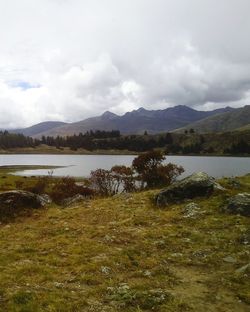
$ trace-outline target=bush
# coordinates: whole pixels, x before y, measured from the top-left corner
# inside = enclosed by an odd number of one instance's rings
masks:
[[[98,169],[94,171],[91,171],[90,178],[91,183],[92,187],[96,190],[98,194],[102,196],[106,196],[113,195],[115,187],[113,184],[115,183],[112,180],[111,172],[108,170],[102,169]]]
[[[99,169],[92,171],[89,180],[91,185],[100,196],[111,196],[120,192],[130,192],[135,191],[139,183],[141,189],[148,187],[158,187],[164,185],[168,185],[174,181],[184,171],[183,167],[170,163],[166,165],[162,164],[165,157],[161,151],[151,151],[140,155],[134,159],[132,167],[120,166],[115,166],[110,169],[112,170]]]
[[[165,165],[161,163],[166,159],[162,152],[158,151],[151,151],[138,156],[134,159],[132,165],[133,169],[138,173],[137,178],[141,184],[141,188],[148,187],[159,187],[163,185],[168,185],[176,179],[180,174],[184,172],[183,167],[175,165],[170,163]]]
[[[133,171],[131,168],[124,166],[114,166],[110,170],[98,169],[94,171],[91,171],[90,182],[92,186],[96,191],[96,192],[102,196],[110,196],[116,194],[120,192],[130,192],[135,190],[135,180],[133,175]]]
[[[88,197],[90,197],[94,195],[94,191],[88,187],[77,185],[74,178],[68,177],[64,177],[60,179],[59,179],[55,185],[53,187],[49,195],[50,195],[53,201],[58,204],[61,204],[62,201],[67,198],[72,197],[75,195],[79,194]]]
[[[36,194],[44,194],[45,192],[46,187],[48,184],[48,178],[46,177],[40,177],[38,180],[33,186],[27,187],[24,189],[26,190]]]

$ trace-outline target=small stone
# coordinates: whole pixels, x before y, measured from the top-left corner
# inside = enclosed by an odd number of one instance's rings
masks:
[[[223,258],[224,262],[231,263],[236,263],[237,261],[234,257],[230,256],[226,256],[228,257]]]
[[[240,188],[242,185],[240,182],[240,181],[235,178],[229,178],[228,180],[228,184],[232,187],[236,189]]]
[[[143,275],[147,277],[149,277],[153,274],[149,271],[147,269],[144,273],[143,271]]]
[[[183,208],[184,219],[185,218],[195,218],[199,215],[201,214],[200,209],[200,208],[196,203],[192,202],[188,204]]]
[[[58,288],[63,288],[63,283],[58,282],[54,282],[54,286]]]
[[[112,243],[113,242],[115,237],[113,236],[111,236],[107,234],[107,235],[104,236],[103,240],[108,243]]]
[[[249,270],[247,269],[250,269],[250,263],[248,263],[248,264],[243,266],[235,271],[238,273],[244,273]]]
[[[102,265],[101,270],[102,273],[107,275],[110,274],[111,270],[110,267],[104,266],[103,267]]]
[[[174,257],[181,257],[184,255],[181,253],[172,253],[171,256]]]
[[[67,198],[62,201],[62,205],[65,207],[68,207],[78,203],[82,202],[86,200],[86,199],[87,198],[82,195],[78,194],[72,197]]]

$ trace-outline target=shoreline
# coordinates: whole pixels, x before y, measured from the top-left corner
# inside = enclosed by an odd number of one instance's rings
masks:
[[[0,148],[0,155],[118,155],[122,156],[131,155],[139,155],[144,152],[140,152],[125,150],[121,150],[113,149],[105,150],[101,149],[92,151],[84,149],[72,150],[68,147],[59,149],[54,147],[46,147],[42,146],[37,148],[16,148],[5,150]],[[235,154],[205,153],[201,154],[194,153],[190,154],[166,154],[166,156],[174,156],[207,157],[250,157],[250,154]]]

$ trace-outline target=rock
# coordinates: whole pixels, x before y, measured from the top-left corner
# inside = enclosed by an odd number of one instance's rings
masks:
[[[48,196],[50,195],[44,194],[43,194],[39,195],[39,196],[43,204],[42,205],[44,206],[52,203],[52,199]]]
[[[67,207],[86,200],[86,197],[82,195],[78,194],[72,197],[67,198],[62,201],[62,205]]]
[[[102,265],[101,270],[102,273],[107,275],[110,274],[111,270],[110,267],[104,266],[103,267]]]
[[[250,193],[240,193],[236,195],[230,198],[229,198],[227,206],[223,209],[225,212],[233,214],[239,214],[245,216],[250,216]]]
[[[250,263],[249,263],[245,265],[236,270],[237,273],[244,273],[248,271],[250,272]]]
[[[165,206],[173,203],[177,203],[185,199],[192,199],[196,197],[205,196],[210,196],[213,191],[215,187],[218,188],[218,185],[213,178],[209,176],[203,172],[199,172],[191,175],[181,180],[174,183],[165,189],[160,192],[156,197],[156,202],[157,206]]]
[[[184,219],[185,218],[194,218],[201,214],[200,208],[196,203],[192,202],[188,204],[183,208]]]
[[[231,187],[236,189],[241,187],[242,185],[238,179],[234,178],[229,178],[228,181],[228,183]]]
[[[229,263],[236,263],[237,261],[234,257],[230,256],[228,256],[224,258],[223,257],[223,261]]]
[[[23,212],[26,211],[26,212],[31,209],[36,209],[45,206],[45,199],[40,196],[33,193],[26,191],[18,190],[14,190],[12,191],[8,191],[0,193],[0,220],[5,221],[8,219],[14,218],[14,217]]]
[[[151,277],[152,275],[152,273],[148,270],[147,270],[143,272],[143,275],[146,277]]]

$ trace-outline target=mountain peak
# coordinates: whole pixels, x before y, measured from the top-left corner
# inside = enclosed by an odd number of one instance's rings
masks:
[[[141,106],[138,110],[137,108],[137,112],[142,112],[146,111],[146,109],[142,107]]]
[[[109,111],[105,111],[101,116],[101,117],[110,118],[116,117],[117,115]]]

